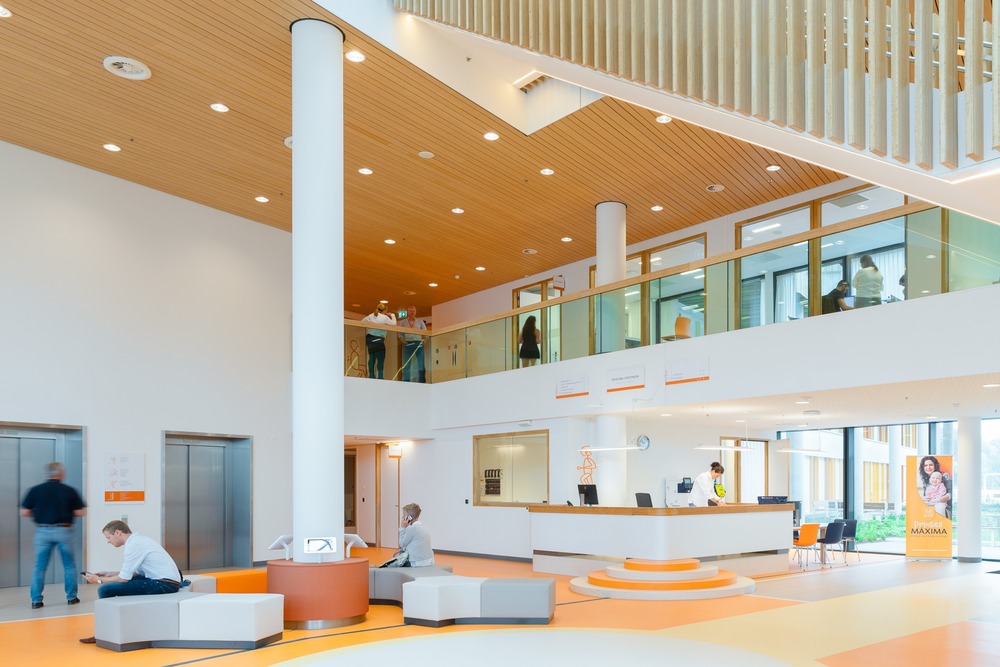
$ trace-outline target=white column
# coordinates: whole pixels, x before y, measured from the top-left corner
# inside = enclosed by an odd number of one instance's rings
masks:
[[[598,464],[594,479],[598,486],[599,501],[601,506],[620,507],[631,506],[635,503],[628,502],[627,491],[627,456],[639,454],[620,450],[594,452],[594,460]],[[617,415],[596,415],[594,426],[594,440],[592,445],[594,449],[609,447],[627,447],[627,427],[625,418]]]
[[[292,525],[294,561],[303,562],[343,560],[343,440],[344,432],[343,235],[344,213],[343,180],[343,34],[337,27],[322,21],[309,19],[292,23],[292,98],[293,168],[292,384]],[[312,537],[335,537],[336,553],[322,557],[304,552],[304,539]]]
[[[902,427],[898,425],[890,425],[887,430],[888,434],[888,464],[887,468],[888,474],[887,487],[888,495],[887,500],[892,506],[892,512],[900,514],[902,510],[902,490],[901,479],[905,470],[905,458],[901,456]],[[863,476],[855,478],[862,481],[860,485],[863,486]]]
[[[953,492],[952,504],[959,500],[957,519],[960,527],[957,548],[958,561],[963,562],[980,562],[982,558],[982,537],[980,528],[982,521],[982,447],[981,420],[976,417],[964,417],[957,420],[957,449],[952,482]]]
[[[596,244],[597,248],[596,285],[601,286],[621,280],[626,277],[625,263],[626,215],[626,207],[622,202],[600,202],[596,207]],[[625,349],[625,301],[623,291],[609,295],[602,295],[599,300],[597,338],[595,347],[600,353]]]

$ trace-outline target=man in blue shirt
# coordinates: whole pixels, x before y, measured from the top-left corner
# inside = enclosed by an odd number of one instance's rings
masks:
[[[64,586],[68,605],[78,604],[78,582],[72,542],[74,518],[84,514],[86,506],[76,490],[62,482],[65,472],[63,465],[57,461],[45,465],[47,481],[30,489],[21,504],[20,515],[32,518],[36,525],[34,536],[35,566],[30,585],[31,609],[43,608],[44,580],[53,548],[58,548],[64,570]]]

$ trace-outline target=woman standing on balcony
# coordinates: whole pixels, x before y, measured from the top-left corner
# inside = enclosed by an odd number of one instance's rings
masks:
[[[533,314],[527,318],[521,332],[518,337],[518,344],[520,345],[519,354],[522,367],[533,366],[540,358],[539,341],[541,337],[541,330],[535,326],[536,318]]]
[[[857,308],[881,304],[881,295],[883,287],[883,277],[874,263],[871,256],[866,254],[860,258],[860,268],[853,277],[852,283],[855,293],[855,301],[854,306]]]

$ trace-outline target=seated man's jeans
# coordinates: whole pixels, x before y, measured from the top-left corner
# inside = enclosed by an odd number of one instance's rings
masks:
[[[124,596],[147,595],[176,593],[179,589],[178,585],[159,580],[149,579],[136,573],[130,581],[124,582],[110,582],[102,584],[98,590],[99,598],[106,598]]]
[[[35,564],[30,587],[30,597],[32,602],[42,602],[45,576],[53,549],[58,548],[64,571],[64,587],[67,600],[71,600],[77,597],[78,589],[78,576],[75,564],[72,543],[74,533],[72,527],[42,526],[36,526],[34,536]]]

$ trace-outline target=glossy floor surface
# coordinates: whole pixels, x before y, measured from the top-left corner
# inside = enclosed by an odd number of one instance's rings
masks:
[[[575,664],[581,661],[569,658],[599,646],[618,658],[613,665],[648,664],[650,654],[682,656],[700,648],[691,642],[704,642],[705,663],[726,664],[859,666],[893,664],[976,667],[1000,664],[1000,605],[1000,563],[908,562],[900,557],[863,555],[860,564],[853,555],[822,570],[816,565],[758,578],[755,594],[728,599],[684,602],[629,601],[586,597],[569,591],[569,577],[557,576],[557,608],[550,626],[452,626],[438,629],[404,625],[399,607],[372,605],[364,623],[345,628],[317,631],[286,631],[282,642],[254,651],[154,649],[118,654],[76,641],[93,633],[92,607],[97,588],[81,586],[81,605],[66,607],[60,586],[48,584],[45,608],[31,611],[26,588],[0,590],[0,641],[5,666],[65,664],[138,667],[197,664],[207,667],[269,666],[287,662],[312,665],[379,664],[433,665],[437,667],[491,663],[480,659],[486,656],[503,665]],[[525,563],[441,555],[437,562],[452,565],[456,574],[508,577],[536,576]],[[386,559],[388,552],[371,548],[353,552],[376,563]],[[730,649],[751,657],[722,659]]]

